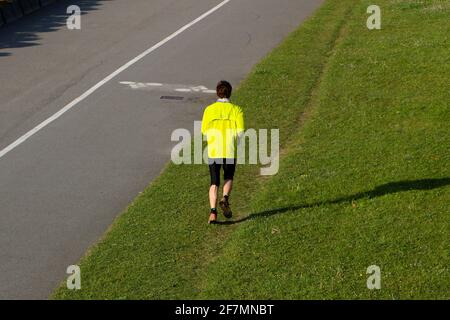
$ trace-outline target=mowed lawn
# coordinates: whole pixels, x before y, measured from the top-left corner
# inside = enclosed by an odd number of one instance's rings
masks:
[[[239,166],[231,202],[236,215],[231,222],[212,226],[206,224],[209,211],[207,200],[208,174],[206,166],[172,165],[137,198],[81,261],[82,290],[70,291],[62,284],[51,297],[57,299],[258,299],[449,299],[450,171],[450,111],[450,5],[447,1],[377,0],[382,12],[382,30],[367,30],[367,8],[373,2],[362,0],[328,0],[323,7],[259,64],[237,90],[233,100],[244,108],[248,127],[254,128],[280,128],[281,160],[278,176],[260,178],[257,166]],[[368,290],[366,268],[375,264],[381,268],[381,290]]]

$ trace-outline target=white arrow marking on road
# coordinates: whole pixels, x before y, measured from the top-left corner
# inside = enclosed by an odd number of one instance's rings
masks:
[[[136,82],[126,81],[121,81],[120,83],[128,86],[132,89],[137,90],[141,89],[148,90],[154,90],[156,89],[162,91],[173,91],[187,93],[193,92],[198,93],[215,94],[216,92],[215,90],[211,90],[206,87],[201,85],[199,86],[193,86],[174,84],[149,83]]]
[[[191,89],[183,88],[185,89],[181,88],[178,88],[180,89],[175,89],[175,91],[180,92],[191,92]]]

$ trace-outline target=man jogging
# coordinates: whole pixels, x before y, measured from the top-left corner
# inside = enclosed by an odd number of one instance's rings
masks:
[[[216,102],[205,109],[202,122],[202,134],[206,136],[208,145],[208,161],[211,181],[209,193],[209,198],[211,211],[208,223],[213,224],[217,222],[217,203],[220,180],[221,167],[223,167],[224,175],[223,197],[219,204],[226,218],[232,218],[232,213],[229,202],[229,198],[232,188],[236,164],[236,149],[237,139],[240,134],[244,132],[244,124],[243,113],[241,108],[231,103],[230,99],[232,91],[232,87],[230,83],[226,81],[220,81],[217,85],[216,91],[219,98]]]

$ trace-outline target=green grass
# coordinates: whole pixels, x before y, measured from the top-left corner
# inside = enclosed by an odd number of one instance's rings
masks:
[[[176,299],[181,298],[232,299],[343,299],[364,298],[391,299],[426,298],[449,299],[450,293],[448,284],[449,264],[448,252],[450,187],[449,146],[450,57],[448,53],[450,28],[450,9],[444,1],[377,1],[382,10],[382,30],[369,31],[365,26],[367,1],[347,0],[328,1],[324,6],[256,67],[236,92],[234,100],[244,108],[248,127],[256,128],[280,128],[282,154],[279,174],[270,178],[259,177],[256,166],[239,166],[232,202],[236,216],[233,223],[207,227],[208,209],[207,199],[208,173],[205,166],[168,166],[161,176],[149,186],[117,220],[104,237],[81,261],[82,291],[70,291],[61,286],[52,297],[58,299]],[[382,274],[382,290],[371,291],[366,288],[366,268],[374,264],[380,266]]]

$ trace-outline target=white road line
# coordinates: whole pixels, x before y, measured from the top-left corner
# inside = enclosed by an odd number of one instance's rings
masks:
[[[45,127],[56,120],[76,105],[84,100],[97,90],[121,73],[148,55],[182,33],[207,17],[231,1],[232,0],[224,0],[216,6],[181,28],[176,31],[169,36],[143,52],[100,81],[81,95],[65,106],[60,110],[9,145],[0,151],[0,159]]]

